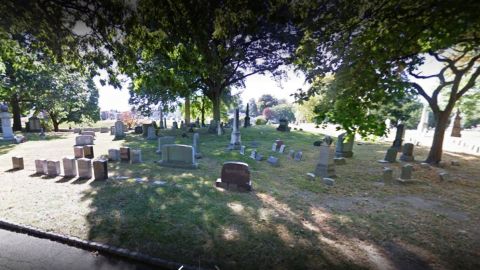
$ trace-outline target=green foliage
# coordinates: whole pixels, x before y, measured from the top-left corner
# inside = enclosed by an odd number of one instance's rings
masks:
[[[480,87],[471,91],[471,93],[466,94],[462,99],[458,107],[463,114],[463,126],[466,128],[470,128],[476,126],[480,126]]]
[[[258,109],[257,105],[254,99],[253,98],[248,101],[250,113],[250,116],[253,117],[257,116],[261,114]]]
[[[258,116],[255,120],[255,125],[265,125],[267,124],[267,120],[263,117],[262,116]]]
[[[266,108],[262,110],[264,111],[262,113],[263,117],[267,120],[271,120],[275,117],[273,112],[272,112],[271,108],[267,107]]]
[[[291,104],[281,104],[271,108],[271,110],[275,118],[280,119],[286,119],[290,122],[294,122],[296,119],[293,110],[293,105]]]
[[[261,96],[260,96],[258,100],[258,109],[263,112],[265,108],[270,108],[279,104],[278,99],[269,94],[265,94]]]

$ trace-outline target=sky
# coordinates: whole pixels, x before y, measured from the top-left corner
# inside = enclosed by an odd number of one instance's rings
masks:
[[[287,69],[287,77],[279,82],[276,81],[268,75],[254,75],[247,77],[245,84],[245,88],[241,89],[233,89],[233,94],[240,92],[245,105],[249,99],[253,98],[257,100],[262,94],[270,94],[279,99],[285,99],[291,103],[295,100],[290,95],[300,88],[306,88],[306,83],[304,85],[305,77],[302,73],[293,71],[292,69]],[[129,97],[128,88],[128,82],[124,83],[121,90],[115,89],[110,85],[103,86],[99,83],[100,77],[96,77],[95,80],[96,85],[99,90],[99,105],[102,111],[111,110],[126,111],[130,110],[130,106],[128,103]],[[104,72],[101,72],[102,76],[106,76]]]

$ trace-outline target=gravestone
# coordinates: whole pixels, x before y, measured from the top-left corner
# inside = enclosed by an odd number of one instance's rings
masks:
[[[282,144],[279,149],[278,152],[280,153],[284,153],[284,152],[286,145],[284,144]]]
[[[461,121],[462,117],[460,116],[460,112],[458,109],[453,120],[453,123],[451,124],[452,128],[451,127],[451,132],[450,136],[453,137],[461,137]]]
[[[95,136],[96,136],[94,131],[82,131],[81,135],[89,135],[92,136],[95,140]]]
[[[414,161],[413,151],[414,149],[414,145],[411,143],[406,143],[403,145],[402,154],[399,159],[402,161],[409,162]]]
[[[137,134],[143,134],[143,130],[142,126],[136,126],[134,129],[134,133]]]
[[[391,182],[393,179],[393,170],[391,168],[385,167],[384,168],[382,174],[382,180],[385,182]]]
[[[100,133],[108,133],[109,130],[108,127],[101,127],[100,129]]]
[[[241,155],[245,155],[245,152],[246,146],[242,145],[240,149],[240,153]]]
[[[91,159],[85,158],[79,158],[81,159],[77,159],[78,177],[82,179],[90,179],[92,176],[92,164]]]
[[[392,163],[396,162],[397,153],[398,153],[396,148],[392,147],[390,147],[387,151],[384,159],[382,160],[378,160],[378,162],[383,163]]]
[[[347,135],[347,133],[343,133],[338,136],[338,139],[336,145],[336,151],[335,156],[341,158],[341,157],[348,158],[352,157],[353,155],[353,149],[354,141],[353,136],[350,138],[345,138]]]
[[[158,140],[158,147],[156,153],[161,154],[161,150],[163,145],[171,144],[175,144],[175,137],[173,136],[165,136],[163,137],[159,137]]]
[[[294,159],[295,155],[295,149],[294,151],[293,149],[289,151],[288,155],[290,159]]]
[[[36,174],[46,174],[47,172],[47,160],[45,159],[38,159],[40,160],[35,160],[35,166]]]
[[[187,168],[194,169],[198,168],[198,164],[195,159],[195,152],[193,147],[188,145],[174,144],[168,145],[162,145],[162,159],[159,163],[159,165],[164,166],[170,167]]]
[[[216,187],[224,187],[228,188],[232,184],[239,188],[244,188],[249,191],[253,190],[252,189],[252,185],[251,176],[248,164],[241,162],[225,162],[222,167],[221,176],[216,182]]]
[[[120,150],[120,157],[121,161],[125,161],[129,162],[130,160],[130,148],[128,147],[120,147],[119,152]]]
[[[164,120],[164,128],[167,129],[167,121],[165,117]]]
[[[335,157],[334,160],[334,164],[337,165],[345,165],[346,163],[346,159],[343,157]]]
[[[241,146],[241,136],[239,126],[239,110],[238,107],[235,111],[235,117],[233,122],[233,126],[232,130],[230,143],[229,145],[229,149],[232,149],[239,150]]]
[[[23,170],[24,168],[24,162],[23,157],[15,156],[13,156],[12,159],[12,169],[15,170]]]
[[[153,140],[157,139],[156,131],[154,127],[153,126],[149,126],[148,128],[147,135],[147,140]]]
[[[120,150],[118,149],[109,149],[108,152],[108,160],[113,161],[120,161]]]
[[[303,152],[301,151],[297,151],[299,152],[295,153],[294,158],[295,161],[301,161],[303,157]]]
[[[59,175],[60,175],[60,162],[55,160],[48,160],[47,163],[47,175],[50,177],[55,177]]]
[[[81,132],[81,129],[79,128],[74,128],[73,131],[73,133],[78,134],[82,133]]]
[[[94,180],[104,180],[108,179],[108,164],[107,160],[99,159],[93,161],[93,166]]]
[[[193,138],[193,142],[192,146],[194,147],[195,153],[195,158],[199,159],[199,158],[203,157],[202,156],[199,149],[199,133],[194,133]]]
[[[93,136],[89,135],[77,135],[75,138],[76,146],[94,145],[94,141]]]
[[[269,156],[268,160],[267,158],[267,162],[273,166],[278,166],[279,160],[278,158],[272,156]]]
[[[272,146],[271,150],[274,152],[275,152],[277,148],[277,144],[275,143],[273,143]]]
[[[250,123],[249,108],[249,104],[247,103],[246,111],[245,113],[244,124],[244,128],[246,128],[252,125]]]
[[[335,170],[335,166],[333,158],[334,156],[334,151],[332,146],[331,148],[331,141],[325,140],[325,144],[324,142],[319,148],[320,148],[320,155],[319,160],[316,166],[315,172],[314,174],[322,178],[332,178],[336,177]],[[330,144],[328,143],[326,142],[330,142]]]
[[[74,146],[74,157],[77,158],[82,158],[84,157],[83,146]]]
[[[392,145],[392,148],[396,149],[397,151],[398,152],[402,150],[402,146],[405,132],[405,129],[404,124],[401,124],[397,125],[397,126],[395,139]]]
[[[14,139],[14,135],[11,122],[12,118],[11,114],[8,112],[8,108],[6,105],[2,104],[1,106],[0,104],[0,115],[1,125],[3,136],[3,140],[12,140]]]
[[[75,158],[69,157],[64,157],[62,160],[64,172],[64,176],[67,177],[74,177],[77,175],[77,171],[76,162]]]
[[[194,123],[190,123],[188,131],[189,133],[193,133],[196,131],[194,130],[195,124]]]
[[[278,149],[285,143],[281,140],[277,139],[275,142],[276,146],[276,150],[280,150]]]
[[[185,124],[183,120],[180,122],[180,129],[183,129],[181,130],[185,129]]]
[[[143,124],[142,127],[142,136],[145,138],[147,138],[148,134],[148,131],[149,127],[152,127],[152,125],[148,123],[147,124]]]
[[[178,123],[175,121],[173,121],[172,126],[172,130],[174,130],[178,129]]]
[[[31,116],[33,117],[30,117],[28,122],[29,126],[29,131],[32,132],[40,132],[41,127],[41,123],[39,118],[35,116]]]
[[[256,159],[257,153],[257,151],[256,150],[252,150],[250,156],[250,158],[255,159]]]
[[[115,135],[115,126],[111,126],[110,129],[110,135]]]
[[[407,164],[403,166],[402,165],[400,178],[396,179],[400,182],[402,182],[404,183],[409,181],[412,180],[412,175],[413,167],[411,164]]]
[[[257,152],[256,155],[255,160],[258,161],[262,161],[263,159],[263,155]]]
[[[131,151],[130,162],[133,164],[137,163],[141,163],[143,162],[142,159],[141,150],[139,149],[135,149]]]
[[[283,118],[279,120],[279,125],[276,130],[279,131],[284,132],[288,132],[290,131],[290,127],[288,127],[288,120]]]
[[[114,127],[115,135],[115,139],[123,139],[125,137],[124,126],[123,122],[119,120],[115,122],[115,129]]]
[[[322,180],[322,182],[326,185],[330,186],[334,186],[335,182],[335,180],[331,178],[325,177]]]
[[[422,111],[421,117],[418,125],[417,126],[417,134],[419,135],[423,135],[428,129],[428,109],[427,105],[424,105]]]
[[[89,145],[85,145],[83,148],[83,154],[85,158],[93,159],[94,157],[94,151],[93,146]]]
[[[198,129],[199,128],[201,127],[200,123],[200,119],[197,117],[195,121],[195,125]]]

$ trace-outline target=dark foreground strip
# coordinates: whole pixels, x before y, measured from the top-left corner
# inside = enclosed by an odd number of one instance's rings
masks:
[[[108,245],[90,241],[83,240],[76,237],[67,236],[55,233],[46,232],[33,227],[5,221],[0,219],[0,228],[11,231],[25,233],[36,237],[43,238],[53,241],[58,242],[90,251],[97,251],[103,254],[107,254],[150,265],[164,269],[199,270],[203,268],[190,266],[153,257],[140,253],[127,250],[128,249],[113,247]]]

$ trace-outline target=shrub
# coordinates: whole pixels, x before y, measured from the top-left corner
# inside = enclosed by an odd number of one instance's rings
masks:
[[[255,121],[255,125],[266,125],[267,121],[267,120],[262,117],[257,117]]]

